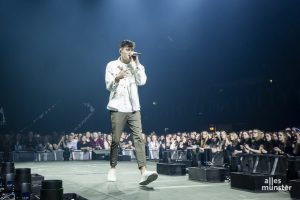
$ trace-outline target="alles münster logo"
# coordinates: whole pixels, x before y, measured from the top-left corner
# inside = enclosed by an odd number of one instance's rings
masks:
[[[264,184],[266,184],[262,186],[262,191],[289,191],[291,190],[291,186],[285,185],[282,184],[282,180],[280,179],[275,179],[272,177],[267,178],[269,179],[265,179]]]

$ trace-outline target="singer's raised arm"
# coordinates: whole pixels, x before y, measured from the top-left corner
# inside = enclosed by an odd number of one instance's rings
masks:
[[[145,71],[145,69],[143,65],[139,64],[134,71],[134,75],[136,82],[137,85],[140,86],[144,85],[146,83],[147,77]]]

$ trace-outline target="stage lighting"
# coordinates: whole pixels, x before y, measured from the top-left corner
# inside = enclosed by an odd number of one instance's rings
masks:
[[[211,132],[215,132],[216,130],[216,128],[214,124],[210,124],[209,127],[209,131]]]

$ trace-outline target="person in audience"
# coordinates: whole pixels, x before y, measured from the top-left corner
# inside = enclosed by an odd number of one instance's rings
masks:
[[[178,143],[177,142],[175,138],[173,137],[172,136],[170,143],[170,150],[177,150]]]
[[[277,146],[278,146],[279,141],[278,140],[278,133],[276,132],[275,131],[272,135],[272,139],[274,147]]]
[[[13,149],[15,151],[22,151],[23,149],[23,145],[22,136],[19,132],[17,135],[16,133],[15,140],[12,142],[14,142]]]
[[[240,153],[242,153],[242,152],[239,145],[240,141],[236,132],[231,132],[229,135],[229,140],[230,142],[227,148],[228,148],[228,149],[231,153],[234,156]]]
[[[50,143],[49,138],[46,134],[42,139],[42,141],[43,139],[42,144],[44,151],[48,152],[52,152],[54,149],[52,144]]]
[[[73,139],[74,142],[76,142],[76,144],[81,140],[79,138],[83,137],[82,136],[82,134],[74,134]]]
[[[288,137],[286,133],[282,131],[281,131],[279,132],[278,133],[278,146],[274,147],[274,150],[275,154],[282,155],[286,154],[288,155],[292,155],[293,153],[292,145],[291,144],[288,139]]]
[[[196,144],[200,144],[201,142],[202,133],[196,133],[195,138]]]
[[[209,133],[207,131],[203,131],[201,134],[201,140],[200,138],[199,148],[201,152],[204,152],[204,149],[207,148],[211,148],[211,143],[212,145],[211,139],[209,137]]]
[[[220,150],[227,150],[227,148],[230,144],[230,142],[227,135],[226,131],[221,131],[220,134],[220,141],[221,139],[220,144]]]
[[[88,130],[85,135],[86,136],[86,140],[89,144],[91,142],[92,138],[91,134]],[[82,137],[82,136],[81,135],[81,137]]]
[[[124,138],[126,137],[120,137],[119,143],[118,154],[119,155],[123,155],[123,150],[124,150],[127,143],[127,142]]]
[[[35,150],[38,151],[45,151],[45,146],[43,144],[43,138],[39,135],[41,134],[35,134],[34,136],[34,140],[35,140],[37,145],[36,146]]]
[[[158,140],[160,144],[161,145],[165,143],[165,137],[166,136],[162,135],[158,138],[160,139]]]
[[[231,144],[228,138],[226,131],[221,131],[220,134],[220,140],[221,140],[219,149],[220,149],[221,152],[223,152],[224,164],[224,166],[229,166],[231,159],[231,151],[230,146]]]
[[[162,143],[162,145],[163,149],[167,150],[170,149],[171,144],[171,140],[169,135],[167,135],[165,142],[166,143]]]
[[[220,132],[216,132],[211,134],[212,135],[210,147],[211,148],[213,153],[219,152],[220,150],[220,145],[221,141],[220,136]]]
[[[179,144],[178,143],[176,139],[177,135],[175,134],[173,135],[172,136],[170,142],[170,148],[168,149],[173,150],[169,153],[171,153],[171,159],[176,159],[176,151],[178,147]]]
[[[300,132],[296,132],[295,135],[296,133],[296,140],[294,144],[293,154],[296,156],[300,156]]]
[[[142,140],[145,145],[147,142],[146,138],[146,134],[144,133],[142,133]]]
[[[76,137],[75,135],[71,133],[68,137],[68,139],[66,143],[66,146],[65,147],[69,148],[71,150],[77,150],[77,144],[78,140],[74,138]]]
[[[69,137],[67,136],[69,135],[64,135],[62,136],[61,137],[61,138],[57,145],[53,145],[54,150],[65,150],[63,149],[67,148],[67,142]]]
[[[177,145],[177,150],[179,145],[179,144],[181,140],[182,140],[180,135],[177,135],[181,133],[177,133],[176,140],[175,138]]]
[[[246,146],[251,146],[252,144],[251,145],[251,140],[249,135],[247,131],[243,131],[242,134],[242,138],[237,146],[237,148],[235,150],[234,154],[244,153],[248,153],[250,152],[249,149],[246,148]]]
[[[34,133],[31,131],[29,131],[27,136],[24,140],[24,150],[29,151],[35,151],[37,147],[37,145],[38,145],[36,140],[34,138]]]
[[[190,137],[188,141],[188,145],[191,147],[193,147],[193,146],[198,144],[196,140],[196,132],[191,132]]]
[[[87,139],[85,135],[84,135],[80,138],[82,139],[78,142],[77,143],[77,149],[85,152],[90,151],[92,148],[91,144],[89,144],[91,143],[87,141]]]
[[[264,135],[263,148],[261,149],[261,153],[266,154],[273,154],[274,152],[273,153],[274,144],[272,140],[272,133],[268,132],[267,131]]]
[[[54,131],[52,133],[48,135],[48,139],[50,144],[52,144],[52,146],[56,146],[57,148],[57,145],[61,137],[58,135],[58,132]],[[53,148],[54,150],[54,147]]]
[[[5,134],[3,138],[1,138],[0,145],[0,151],[4,152],[3,153],[3,161],[5,162],[9,162],[10,160],[10,153],[13,149],[13,143],[12,139],[13,137],[13,133],[7,134],[9,133]],[[2,141],[2,145],[1,143]]]
[[[187,149],[188,145],[187,138],[184,136],[183,135],[180,141],[179,140],[179,144],[177,148],[177,149],[183,151]]]
[[[128,140],[124,147],[125,150],[134,150],[135,148],[131,140]]]
[[[292,129],[288,127],[289,128],[287,128],[283,131],[287,137],[287,139],[288,143],[292,144],[293,142],[293,133]]]
[[[150,159],[159,159],[159,149],[160,145],[158,141],[157,140],[157,136],[156,134],[152,134],[151,139],[151,141],[149,143],[149,149],[150,155]]]
[[[92,135],[92,137],[90,137],[90,142],[89,142],[93,150],[94,149],[105,149],[104,142],[98,134],[99,133],[95,132]],[[88,143],[88,140],[87,141]]]
[[[105,150],[109,150],[112,142],[112,138],[111,134],[107,134],[106,139],[104,142],[104,144]]]
[[[254,129],[252,132],[252,139],[249,146],[248,143],[246,143],[244,144],[244,148],[250,152],[248,153],[253,153],[260,154],[263,148],[263,132],[257,129]]]

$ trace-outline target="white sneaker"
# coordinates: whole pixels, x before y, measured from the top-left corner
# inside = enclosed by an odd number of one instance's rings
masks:
[[[116,175],[116,169],[112,168],[111,168],[108,173],[107,180],[110,182],[116,182],[116,178],[117,180]]]
[[[156,180],[158,177],[158,175],[156,171],[148,171],[146,170],[142,175],[141,179],[139,183],[141,185],[147,185],[152,182]]]

